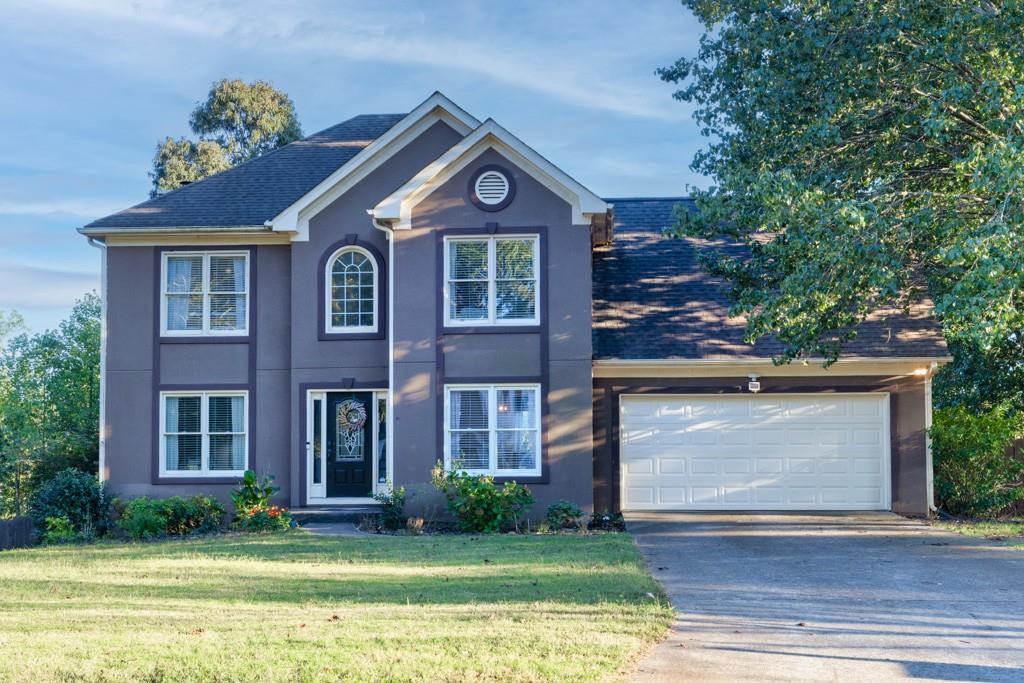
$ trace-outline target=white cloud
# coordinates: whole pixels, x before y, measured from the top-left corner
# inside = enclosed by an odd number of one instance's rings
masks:
[[[0,215],[69,215],[90,218],[96,218],[108,215],[134,204],[138,201],[120,201],[77,199],[43,200],[24,200],[0,199]]]
[[[0,309],[28,309],[51,308],[69,309],[75,300],[81,298],[86,292],[99,289],[99,272],[86,272],[40,267],[0,261]]]

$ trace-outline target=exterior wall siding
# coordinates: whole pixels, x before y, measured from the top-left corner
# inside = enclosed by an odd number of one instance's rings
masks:
[[[765,378],[759,395],[766,396],[776,393],[865,392],[888,392],[890,396],[890,430],[892,493],[892,511],[911,516],[928,515],[925,413],[925,380],[917,377],[878,377],[842,376],[838,377]],[[593,392],[594,468],[594,505],[600,510],[619,510],[619,396],[646,393],[681,394],[746,394],[746,378],[725,377],[719,378],[595,379]]]
[[[517,479],[529,484],[537,500],[533,514],[542,514],[547,505],[560,498],[570,499],[588,510],[592,508],[591,359],[590,228],[572,225],[570,206],[494,150],[482,154],[414,207],[411,229],[397,231],[395,245],[395,374],[394,411],[395,483],[423,491],[412,498],[412,504],[422,509],[439,505],[439,499],[423,487],[434,464],[443,457],[443,392],[445,383],[523,382],[540,383],[542,388],[542,477]],[[440,291],[442,285],[441,242],[444,234],[499,234],[505,233],[541,235],[541,325],[521,330],[476,328],[472,331],[443,327]],[[483,211],[468,201],[468,180],[477,169],[495,163],[511,173],[517,187],[514,201],[499,211]]]

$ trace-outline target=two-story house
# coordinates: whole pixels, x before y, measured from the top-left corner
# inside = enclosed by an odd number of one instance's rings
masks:
[[[79,230],[102,249],[104,316],[100,476],[120,495],[227,494],[246,468],[276,475],[285,502],[294,507],[359,504],[391,485],[426,485],[436,461],[529,484],[542,506],[566,498],[588,509],[887,509],[923,515],[932,497],[928,438],[930,373],[948,356],[944,342],[923,308],[872,316],[839,363],[774,366],[775,342],[743,343],[743,321],[728,318],[727,285],[701,272],[696,256],[706,243],[661,237],[681,199],[601,199],[492,120],[480,121],[439,93],[405,115],[360,115],[249,162],[89,224]]]

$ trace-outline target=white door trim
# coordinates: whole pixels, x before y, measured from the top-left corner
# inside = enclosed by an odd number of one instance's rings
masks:
[[[891,447],[892,446],[890,392],[854,392],[822,391],[806,393],[796,392],[757,394],[677,393],[666,392],[642,393],[623,393],[619,395],[619,403],[616,428],[618,457],[617,467],[619,500],[620,507],[624,510],[648,510],[661,509],[653,506],[648,507],[626,506],[626,486],[627,480],[623,471],[623,449],[622,432],[624,403],[632,398],[644,399],[651,398],[684,398],[714,400],[741,399],[750,400],[776,398],[811,398],[825,395],[836,397],[868,397],[880,399],[883,405],[882,412],[883,439],[882,450],[882,497],[885,510],[892,510],[892,466]],[[747,505],[731,506],[719,505],[706,510],[796,510],[796,508],[758,508]],[[864,510],[876,508],[846,506],[834,508],[836,510]],[[817,511],[825,511],[825,508],[813,508]],[[685,508],[697,512],[698,508]]]

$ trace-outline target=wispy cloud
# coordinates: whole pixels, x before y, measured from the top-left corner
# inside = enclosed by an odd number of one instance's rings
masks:
[[[96,218],[108,215],[138,202],[129,200],[119,201],[80,199],[34,200],[26,200],[0,199],[0,215],[30,215],[34,216],[65,215],[87,218]]]
[[[32,266],[0,261],[0,309],[12,309],[67,308],[69,303],[79,298],[84,294],[99,287],[99,274]]]

